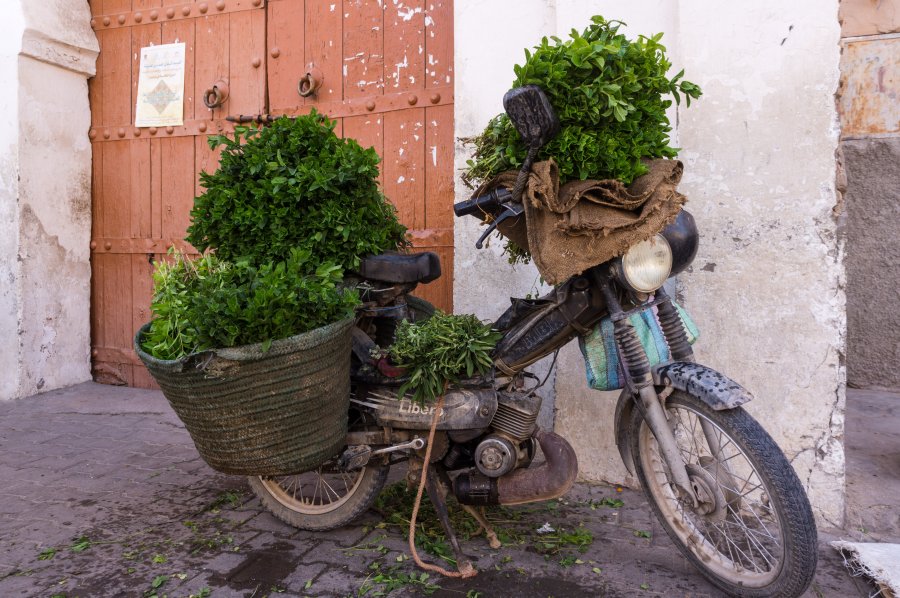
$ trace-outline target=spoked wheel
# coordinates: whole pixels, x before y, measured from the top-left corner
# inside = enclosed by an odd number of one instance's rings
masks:
[[[295,475],[276,477],[252,477],[248,479],[251,487],[266,508],[283,521],[297,528],[313,531],[323,531],[333,529],[349,523],[370,508],[385,483],[389,467],[381,465],[369,465],[361,469],[349,472],[340,472],[335,469],[330,461],[315,471]]]
[[[362,468],[350,471],[342,471],[337,468],[336,458],[326,462],[316,470],[287,476],[248,478],[249,485],[265,507],[281,520],[297,528],[312,531],[326,531],[348,524],[371,507],[384,485],[391,467],[374,460]],[[349,430],[369,430],[373,424],[367,415],[351,408],[349,416]]]
[[[636,409],[631,430],[636,472],[658,518],[681,552],[713,583],[731,595],[756,597],[769,596],[795,597],[803,593],[812,581],[817,561],[817,535],[812,513],[802,485],[782,452],[761,426],[741,408],[716,412],[691,395],[676,391],[667,400],[667,415],[692,485],[700,500],[698,506],[680,496],[654,436]]]

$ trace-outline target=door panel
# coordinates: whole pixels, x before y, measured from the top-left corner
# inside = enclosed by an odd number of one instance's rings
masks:
[[[163,257],[171,245],[192,253],[193,249],[183,241],[198,183],[198,171],[203,168],[215,168],[215,155],[206,145],[207,134],[233,129],[224,117],[233,113],[258,113],[266,110],[265,11],[263,0],[231,0],[190,3],[172,0],[91,0],[92,24],[101,47],[96,76],[89,83],[92,117],[91,137],[93,150],[92,301],[92,349],[94,378],[107,383],[153,387],[152,381],[132,350],[132,339],[137,329],[150,318],[149,306],[152,292],[152,262]],[[154,44],[184,42],[186,47],[184,125],[179,127],[149,128],[133,127],[141,48]],[[210,111],[203,103],[203,94],[219,79],[229,80],[230,97],[223,107]]]
[[[337,120],[344,136],[356,138],[364,147],[374,147],[382,157],[381,180],[385,195],[392,201],[412,234],[417,251],[434,250],[440,255],[444,274],[441,280],[421,287],[416,293],[448,311],[452,311],[453,93],[452,65],[453,51],[452,2],[419,0],[400,3],[347,0],[337,4],[299,0],[270,0],[268,9],[269,91],[271,115],[295,115],[307,112],[313,107]],[[314,97],[299,98],[295,84],[313,65],[325,75],[322,89]]]

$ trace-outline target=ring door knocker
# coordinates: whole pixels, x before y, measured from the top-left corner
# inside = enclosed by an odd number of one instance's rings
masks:
[[[211,110],[222,106],[228,98],[229,94],[229,89],[228,82],[224,79],[219,79],[214,83],[212,87],[208,89],[204,92],[203,101],[207,108]]]
[[[300,80],[298,84],[298,92],[300,96],[305,98],[314,95],[321,86],[325,77],[319,68],[312,66],[309,70]]]

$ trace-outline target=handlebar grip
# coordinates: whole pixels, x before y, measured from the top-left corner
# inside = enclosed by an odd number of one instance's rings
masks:
[[[457,217],[473,214],[486,213],[492,212],[502,204],[507,202],[513,197],[509,190],[502,188],[498,188],[485,195],[480,196],[461,202],[454,205],[454,212]]]

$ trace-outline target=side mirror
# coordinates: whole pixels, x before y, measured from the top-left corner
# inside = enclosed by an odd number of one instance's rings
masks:
[[[503,96],[503,106],[511,121],[529,149],[538,149],[551,140],[560,131],[560,123],[548,99],[542,90],[537,85],[529,85],[510,90]]]

